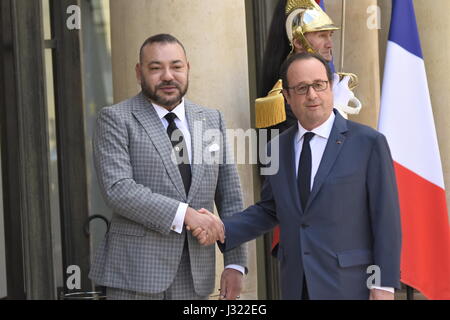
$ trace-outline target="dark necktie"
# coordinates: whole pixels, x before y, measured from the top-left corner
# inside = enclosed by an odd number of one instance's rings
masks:
[[[303,137],[303,144],[301,153],[299,161],[298,169],[297,182],[300,195],[300,199],[301,205],[304,211],[310,194],[311,178],[312,164],[312,160],[310,144],[310,140],[314,137],[314,133],[310,132],[306,132]]]
[[[188,155],[187,146],[182,133],[177,127],[174,119],[178,117],[173,113],[169,113],[164,116],[168,122],[167,133],[174,149],[175,154],[177,161],[178,166],[182,179],[185,189],[187,195],[190,189],[191,181],[191,168]]]

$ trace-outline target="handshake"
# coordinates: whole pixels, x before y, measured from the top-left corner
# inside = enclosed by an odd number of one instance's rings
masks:
[[[185,219],[186,229],[192,232],[193,236],[197,238],[197,239],[200,244],[205,246],[213,244],[217,241],[224,243],[225,238],[224,231],[224,226],[220,218],[216,216],[207,210],[203,208],[197,211],[189,207],[186,212]]]

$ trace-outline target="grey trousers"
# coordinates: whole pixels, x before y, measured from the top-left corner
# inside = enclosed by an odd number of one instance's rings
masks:
[[[173,282],[167,290],[159,293],[152,293],[154,294],[131,291],[123,289],[107,287],[107,299],[110,300],[207,300],[208,296],[200,296],[196,294],[192,278],[189,256],[189,252],[187,246],[187,241],[186,241],[178,270]]]

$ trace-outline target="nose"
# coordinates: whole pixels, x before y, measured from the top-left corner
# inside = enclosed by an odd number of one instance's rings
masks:
[[[332,37],[330,36],[328,36],[326,40],[325,46],[327,47],[325,48],[330,48],[330,50],[333,46],[333,44]]]
[[[170,69],[169,68],[165,68],[163,71],[162,76],[161,74],[161,79],[164,81],[170,81],[174,79],[173,75]]]
[[[306,94],[307,99],[312,100],[314,100],[317,96],[317,94],[315,90],[312,86],[309,86],[307,91]]]

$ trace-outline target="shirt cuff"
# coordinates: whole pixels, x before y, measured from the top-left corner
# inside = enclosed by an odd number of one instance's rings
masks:
[[[229,268],[230,269],[234,269],[240,272],[244,275],[245,275],[245,268],[239,265],[232,264],[225,266],[225,269]]]
[[[394,294],[395,293],[395,289],[391,287],[385,287],[371,286],[370,289],[376,289],[380,290],[387,291]]]
[[[183,229],[185,216],[188,206],[188,204],[186,203],[180,203],[177,210],[174,220],[173,219],[171,230],[177,233],[181,234]]]

